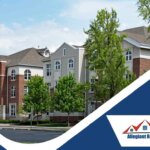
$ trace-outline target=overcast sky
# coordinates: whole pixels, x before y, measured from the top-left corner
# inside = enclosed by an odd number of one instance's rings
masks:
[[[41,48],[48,47],[51,52],[55,51],[64,41],[70,44],[82,45],[85,41],[86,37],[84,34],[83,29],[88,29],[90,22],[95,18],[97,11],[103,8],[109,9],[113,8],[117,11],[120,22],[120,30],[128,28],[140,26],[147,25],[138,14],[137,9],[137,0],[0,0],[0,55],[5,55],[13,53],[22,50],[26,48],[33,47],[37,48],[38,46]]]

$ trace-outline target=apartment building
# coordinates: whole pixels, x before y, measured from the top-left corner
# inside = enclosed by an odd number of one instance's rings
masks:
[[[80,82],[84,83],[88,81],[88,82],[93,83],[93,76],[95,76],[95,72],[87,70],[86,66],[85,51],[83,47],[72,45],[66,44],[68,43],[63,43],[55,52],[50,55],[50,58],[46,59],[43,61],[44,65],[43,67],[44,71],[44,79],[51,89],[55,88],[60,77],[67,75],[70,72],[75,74],[75,77],[78,82]],[[127,36],[126,37],[123,42],[124,53],[126,60],[126,65],[128,66],[129,70],[135,73],[136,77],[138,77],[145,72],[150,69],[150,39],[148,38],[150,35],[148,32],[146,27],[135,27],[137,28],[133,28],[125,30],[119,32],[119,34],[123,34]],[[91,88],[88,95],[88,113],[91,113],[97,106],[95,105],[95,101],[93,95],[94,92],[92,88]],[[130,75],[127,74],[126,76],[128,79]]]
[[[48,84],[49,88],[53,91],[53,90],[57,84],[59,79],[60,78],[69,74],[70,73],[74,74],[75,78],[77,82],[85,83],[89,82],[92,83],[93,81],[93,77],[95,76],[95,72],[91,71],[88,70],[86,60],[84,54],[85,56],[85,50],[82,46],[70,45],[66,43],[64,43],[53,53],[51,53],[50,57],[44,60],[43,61],[44,77],[44,81]],[[87,107],[88,114],[95,110],[95,106],[93,94],[95,93],[91,87],[87,96],[88,96],[88,103],[86,107]],[[55,116],[63,116],[62,113],[56,112],[52,115]],[[76,116],[77,114],[77,113],[73,115]]]
[[[75,75],[76,81],[81,82],[85,82],[85,66],[84,53],[84,49],[83,47],[73,46],[66,43],[64,43],[53,53],[51,53],[50,58],[43,60],[44,64],[43,68],[44,70],[44,81],[52,88],[56,86],[59,79],[59,78],[68,74],[71,73]]]
[[[13,54],[8,56],[5,56],[1,55],[0,58],[0,106],[0,112],[1,116],[0,116],[2,119],[9,118],[14,119],[17,117],[17,113],[22,105],[23,104],[23,100],[24,94],[28,93],[28,88],[26,85],[26,83],[31,77],[32,76],[36,75],[43,76],[43,65],[42,61],[45,57],[49,57],[49,51],[47,48],[41,49],[29,48]]]
[[[19,111],[19,107],[23,105],[23,97],[26,92],[28,92],[28,88],[25,83],[34,75],[44,76],[44,81],[48,84],[50,89],[54,89],[57,84],[60,77],[67,75],[71,72],[75,75],[76,81],[84,83],[88,81],[92,84],[93,82],[93,76],[95,76],[95,72],[87,70],[87,65],[85,57],[85,51],[82,46],[70,45],[64,42],[55,52],[50,54],[47,48],[42,49],[38,49],[32,48],[26,49],[14,54],[7,56],[0,55],[0,114],[0,118],[13,118],[13,119],[17,117],[17,112]],[[137,27],[129,29],[118,32],[120,34],[124,34],[127,36],[123,42],[124,53],[126,58],[126,64],[132,72],[134,72],[136,75],[138,77],[148,70],[150,69],[150,38],[148,38],[150,35],[147,31],[147,27]],[[93,97],[94,92],[92,88],[89,90],[87,108],[89,114],[96,108],[94,96]],[[64,116],[67,114],[56,112],[51,115],[58,117],[60,116]],[[83,114],[78,113],[74,113],[73,116],[83,116]],[[129,75],[126,76],[129,77]]]
[[[121,34],[125,34],[127,36],[124,40],[123,45],[124,50],[125,48],[126,63],[130,71],[134,72],[136,76],[137,77],[138,77],[144,73],[148,70],[150,69],[150,33],[148,33],[148,31],[146,27],[142,26],[143,27],[138,27],[124,30],[119,33]]]
[[[67,75],[70,73],[74,74],[75,78],[77,82],[82,82],[82,83],[86,82],[85,71],[86,71],[84,55],[84,48],[79,46],[72,45],[66,44],[68,43],[64,43],[53,53],[51,53],[50,57],[46,59],[43,60],[44,78],[44,80],[48,85],[52,92],[55,88],[55,87],[57,84],[60,77]],[[51,118],[55,118],[55,120],[60,119],[60,115],[62,120],[64,119],[64,121],[66,116],[67,118],[67,113],[63,113],[57,112],[55,110],[55,112],[51,114]],[[75,112],[77,113],[73,113],[69,116],[71,116],[70,120],[77,120],[79,116],[80,117],[84,115],[81,113],[79,113]]]

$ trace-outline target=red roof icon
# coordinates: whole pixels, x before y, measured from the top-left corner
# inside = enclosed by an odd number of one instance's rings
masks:
[[[150,126],[150,123],[146,120],[143,121],[139,124],[136,126],[132,125],[123,132],[123,134],[128,134],[134,132],[138,132],[139,128],[144,124],[142,123],[147,123],[148,126]],[[131,130],[132,128],[132,132]]]

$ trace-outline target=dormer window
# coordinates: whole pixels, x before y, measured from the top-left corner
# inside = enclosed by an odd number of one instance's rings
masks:
[[[45,57],[49,57],[50,55],[50,54],[49,50],[45,50],[44,55]]]
[[[61,66],[60,61],[56,61],[55,64],[55,69],[58,70],[62,67],[60,66],[60,64]]]
[[[64,48],[63,51],[63,56],[67,55],[66,54],[66,48]]]
[[[16,71],[13,69],[11,72],[11,80],[16,80]]]
[[[128,61],[132,60],[132,52],[131,51],[127,51],[126,54],[126,61]]]

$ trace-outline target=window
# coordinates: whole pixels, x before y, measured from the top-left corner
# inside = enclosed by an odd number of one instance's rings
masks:
[[[58,81],[55,81],[55,88],[57,88]]]
[[[55,69],[58,70],[60,69],[60,61],[56,61],[55,65]]]
[[[147,130],[147,126],[145,124],[143,127],[143,130]]]
[[[11,97],[15,97],[16,95],[16,88],[17,87],[13,86],[11,88]]]
[[[90,81],[91,85],[91,87],[90,91],[93,92],[94,92],[94,87],[95,79],[92,78]]]
[[[126,75],[126,79],[130,81],[131,81],[132,77],[131,74],[127,73]]]
[[[51,64],[46,64],[46,74],[47,76],[51,76]]]
[[[74,67],[74,63],[73,59],[69,59],[69,69],[75,68]]]
[[[13,117],[16,116],[16,104],[10,104],[9,107],[9,115]]]
[[[63,56],[67,55],[66,54],[66,48],[64,48],[63,51]]]
[[[26,80],[30,80],[31,78],[31,71],[29,70],[25,70],[24,75],[24,79]]]
[[[130,132],[133,132],[133,129],[130,129]]]
[[[51,83],[47,83],[47,85],[49,89],[50,92],[51,87]]]
[[[13,69],[11,72],[11,80],[16,80],[16,71]]]
[[[29,86],[24,86],[24,95],[27,95],[29,90],[28,87]]]
[[[132,55],[131,51],[127,51],[126,54],[126,61],[130,61],[132,59]]]

